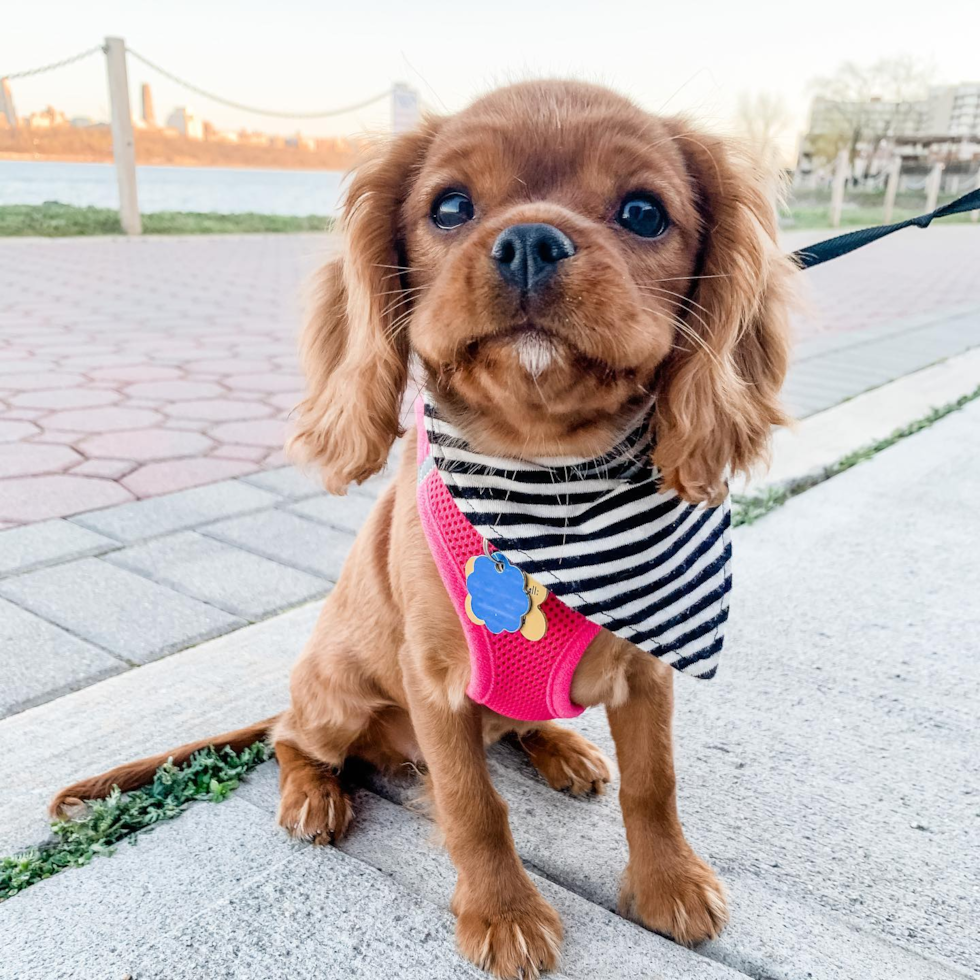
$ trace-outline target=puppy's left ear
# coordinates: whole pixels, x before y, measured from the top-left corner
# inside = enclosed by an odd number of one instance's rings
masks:
[[[686,329],[662,369],[657,394],[657,443],[654,457],[667,485],[688,501],[718,503],[726,491],[726,475],[747,471],[768,452],[771,427],[788,422],[778,399],[789,359],[788,318],[792,278],[797,270],[777,247],[775,176],[767,174],[744,150],[724,140],[691,131],[678,121],[673,138],[683,154],[700,216],[700,256],[685,316]]]
[[[415,130],[375,144],[353,174],[345,200],[342,224],[347,242],[344,256],[325,265],[318,278],[318,297],[301,339],[301,357],[308,389],[300,405],[288,450],[297,463],[317,463],[324,486],[333,493],[343,493],[351,482],[362,482],[384,466],[394,439],[400,434],[401,406],[407,383],[409,352],[403,319],[411,314],[413,292],[403,289],[407,278],[402,247],[401,209],[438,126],[438,119],[427,119]]]

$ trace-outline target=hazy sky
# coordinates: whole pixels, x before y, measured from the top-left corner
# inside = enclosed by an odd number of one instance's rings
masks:
[[[426,0],[330,2],[229,0],[93,0],[65,2],[5,0],[0,37],[0,75],[53,61],[100,42],[106,34],[121,35],[133,49],[198,85],[241,102],[298,111],[325,109],[358,101],[402,80],[414,85],[431,108],[454,110],[493,85],[529,76],[552,75],[574,76],[611,85],[653,110],[692,113],[708,125],[726,126],[739,92],[779,92],[803,125],[809,99],[808,82],[848,59],[865,62],[910,51],[932,65],[938,82],[980,79],[980,51],[976,40],[980,17],[976,0],[892,0],[884,3],[826,2],[730,2],[678,0],[668,3],[600,0],[553,3],[512,0],[472,3]],[[99,55],[66,69],[12,83],[18,111],[22,115],[51,103],[72,115],[108,116],[104,60]],[[152,83],[158,117],[185,103],[223,129],[247,126],[270,132],[294,132],[298,124],[237,112],[186,92],[135,62],[129,64],[134,100],[141,81]],[[333,119],[299,124],[304,132],[319,135],[350,134],[386,127],[389,109],[383,105]]]

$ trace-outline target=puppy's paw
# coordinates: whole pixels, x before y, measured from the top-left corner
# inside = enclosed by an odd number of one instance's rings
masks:
[[[596,746],[574,730],[550,725],[519,738],[519,742],[531,763],[553,789],[567,790],[573,795],[595,794],[601,796],[611,778],[609,761]]]
[[[281,798],[276,820],[291,836],[317,844],[324,844],[336,841],[346,832],[354,815],[348,794],[343,790],[337,777],[331,773],[303,771],[286,780],[281,790]]]
[[[725,888],[712,869],[685,845],[679,852],[641,870],[638,864],[631,861],[626,871],[620,896],[620,913],[656,932],[670,936],[679,943],[689,946],[718,937],[728,922],[728,912]]]
[[[555,969],[559,963],[563,929],[558,914],[531,885],[527,893],[520,901],[504,905],[496,905],[476,900],[468,902],[453,902],[457,912],[456,936],[461,953],[479,967],[497,977],[530,980],[539,976],[541,972]]]

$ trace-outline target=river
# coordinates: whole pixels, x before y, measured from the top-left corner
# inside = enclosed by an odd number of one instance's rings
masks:
[[[331,215],[337,210],[343,176],[340,172],[321,171],[169,166],[139,166],[136,171],[141,212],[178,211],[229,213],[252,212],[283,215]],[[40,161],[0,161],[0,204],[39,204],[50,200],[80,206],[118,208],[118,195],[114,165],[106,163],[75,163]]]

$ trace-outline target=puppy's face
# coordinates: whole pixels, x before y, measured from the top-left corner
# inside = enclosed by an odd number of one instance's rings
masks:
[[[421,358],[432,390],[481,450],[512,455],[590,455],[606,451],[652,395],[657,371],[684,327],[680,314],[697,264],[700,232],[695,187],[669,126],[600,89],[539,85],[497,92],[445,123],[434,137],[402,210],[406,282],[417,291],[407,325],[411,345]]]
[[[323,269],[319,302],[303,339],[308,388],[292,443],[297,457],[319,462],[327,488],[337,491],[379,470],[397,433],[410,358],[417,354],[440,406],[477,448],[490,453],[521,456],[595,455],[609,450],[635,416],[654,400],[655,455],[666,484],[691,501],[716,500],[724,491],[726,472],[748,468],[765,450],[771,426],[783,421],[777,397],[787,363],[785,284],[793,269],[775,247],[774,208],[765,176],[724,141],[692,130],[683,120],[654,118],[608,90],[578,83],[536,82],[499,90],[454,117],[430,120],[378,149],[353,175],[345,209],[346,255]]]

